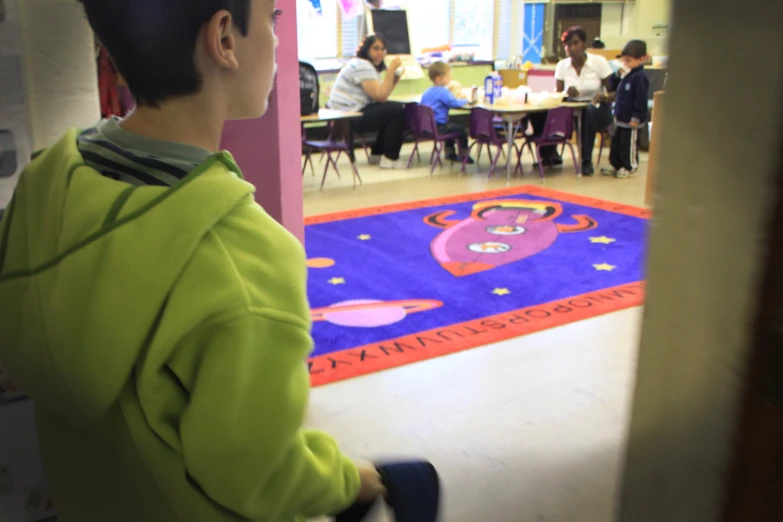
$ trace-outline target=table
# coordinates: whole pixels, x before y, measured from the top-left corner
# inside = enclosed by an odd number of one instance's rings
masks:
[[[581,144],[582,140],[581,134],[583,110],[588,106],[588,102],[565,102],[555,107],[549,106],[545,107],[528,104],[479,104],[472,107],[479,107],[499,115],[506,125],[506,132],[508,141],[507,182],[507,186],[510,186],[512,167],[511,154],[516,133],[516,124],[529,113],[541,112],[545,112],[558,107],[566,107],[574,109],[577,123],[576,126],[578,157],[578,162],[577,177],[581,178],[582,152]]]
[[[584,109],[588,106],[589,102],[565,102],[556,107],[545,107],[528,104],[480,104],[467,106],[463,109],[452,109],[449,114],[464,114],[477,107],[483,108],[492,112],[501,117],[506,125],[506,132],[508,139],[508,150],[509,158],[507,162],[507,185],[510,185],[511,171],[511,152],[516,131],[515,125],[525,116],[530,113],[545,112],[558,107],[566,107],[574,109],[576,120],[576,126],[578,157],[578,163],[577,178],[581,177],[582,153],[581,138],[582,121]],[[420,103],[421,95],[400,95],[391,97],[389,101],[395,101],[403,103]]]
[[[302,123],[330,122],[334,121],[356,119],[364,115],[360,112],[348,112],[323,108],[318,111],[318,113],[300,117]]]
[[[393,95],[388,99],[391,101],[405,104],[416,103],[420,103],[422,95]],[[465,106],[465,108],[454,109],[450,109],[449,114],[454,115],[462,115],[469,114],[472,106]]]
[[[350,120],[361,118],[364,115],[360,112],[350,112],[328,109],[320,109],[318,113],[299,117],[302,124],[308,123],[329,122],[334,123],[333,133],[333,137],[338,139],[341,138],[346,141],[348,156],[351,164],[352,174],[353,188],[356,189],[356,180],[358,179],[360,185],[363,184],[356,163],[353,147],[353,142],[350,129]]]

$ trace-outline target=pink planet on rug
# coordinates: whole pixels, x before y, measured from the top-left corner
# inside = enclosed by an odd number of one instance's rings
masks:
[[[429,310],[441,307],[443,303],[437,300],[419,299],[388,301],[372,300],[367,299],[345,301],[329,306],[311,310],[311,314],[313,322],[324,321],[341,326],[372,328],[389,325],[401,321],[410,314]]]

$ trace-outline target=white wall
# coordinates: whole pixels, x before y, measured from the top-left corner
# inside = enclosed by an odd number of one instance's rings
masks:
[[[100,117],[96,64],[93,54],[93,36],[84,16],[81,5],[74,0],[20,0],[25,60],[26,93],[29,106],[31,133],[34,150],[49,146],[69,127],[87,127],[93,125]]]
[[[649,52],[653,55],[668,54],[668,31],[658,31],[651,28],[656,24],[669,24],[671,17],[671,5],[670,0],[636,0],[635,4],[622,5],[618,4],[603,4],[602,12],[601,36],[608,48],[621,48],[630,39],[641,39],[647,42]]]
[[[600,35],[607,47],[612,49],[620,47],[625,39],[624,23],[627,23],[628,19],[625,15],[626,6],[613,4],[606,4],[602,7]]]

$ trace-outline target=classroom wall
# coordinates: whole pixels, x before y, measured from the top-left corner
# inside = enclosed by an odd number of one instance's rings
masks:
[[[69,127],[90,127],[100,118],[97,74],[92,33],[86,21],[81,4],[73,0],[19,0],[25,56],[25,87],[29,111],[33,150],[51,145]]]
[[[607,4],[602,5],[601,22],[601,38],[607,44],[607,48],[617,48],[617,40],[622,38],[625,33],[623,25],[628,20],[624,15],[625,5]],[[606,41],[611,40],[612,46]]]
[[[671,17],[671,5],[670,0],[636,0],[635,4],[603,4],[602,9],[601,38],[606,44],[608,48],[621,48],[629,40],[635,38],[646,40],[651,55],[664,55],[668,53],[668,41],[669,31],[652,30],[654,24],[669,24]]]
[[[487,75],[493,71],[493,66],[489,64],[484,65],[477,65],[455,66],[452,69],[452,80],[460,83],[465,87],[469,87],[473,85],[482,86]],[[423,93],[432,85],[425,68],[423,78],[412,80],[402,80],[395,89],[393,96],[418,95]],[[325,107],[328,101],[337,75],[336,71],[319,73],[320,95],[319,99],[320,107]]]
[[[673,20],[678,30],[672,34],[669,79],[663,113],[658,174],[650,232],[647,294],[635,392],[618,522],[720,522],[721,513],[737,430],[739,408],[752,342],[759,281],[765,260],[772,206],[780,189],[775,180],[781,170],[779,145],[783,136],[783,100],[779,92],[783,73],[783,51],[777,41],[783,13],[783,3],[754,0],[737,9],[736,0],[691,0],[675,3]],[[722,125],[723,117],[714,110],[736,96],[736,85],[725,80],[725,70],[735,66],[760,71],[754,86],[754,99],[762,101],[763,110],[731,111],[731,125]],[[721,56],[721,69],[703,59],[707,56]],[[712,38],[716,34],[733,34],[731,38]]]

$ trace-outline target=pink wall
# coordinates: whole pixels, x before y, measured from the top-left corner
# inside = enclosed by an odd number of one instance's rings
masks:
[[[296,24],[296,0],[277,0],[278,7],[284,11],[276,29],[280,42],[277,52],[278,74],[267,114],[262,119],[228,122],[225,127],[221,147],[233,154],[246,180],[256,186],[256,200],[269,214],[304,243],[304,226],[301,169],[301,147],[299,81]]]
[[[543,91],[552,92],[556,91],[556,82],[554,76],[554,70],[543,69],[545,70],[537,69],[533,69],[528,72],[527,86],[531,89],[531,92],[539,92]]]

